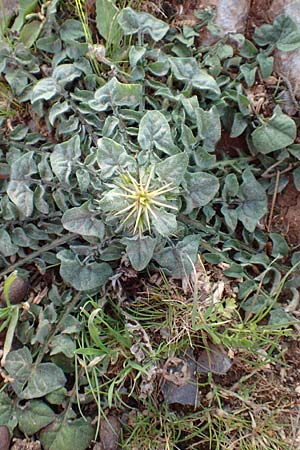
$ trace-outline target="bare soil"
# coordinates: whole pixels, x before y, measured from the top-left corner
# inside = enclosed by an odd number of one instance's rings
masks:
[[[288,185],[281,194],[278,195],[276,204],[275,213],[272,224],[273,231],[280,232],[284,235],[290,245],[294,247],[300,245],[300,192],[296,190],[292,180],[291,179]]]

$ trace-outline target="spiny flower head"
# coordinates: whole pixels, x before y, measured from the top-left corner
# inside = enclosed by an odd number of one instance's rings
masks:
[[[151,224],[152,220],[159,220],[159,216],[162,210],[172,210],[177,211],[176,207],[168,202],[167,196],[172,198],[172,194],[177,188],[170,183],[162,183],[157,179],[154,178],[154,173],[155,167],[152,166],[149,173],[146,177],[139,173],[139,178],[135,179],[129,172],[122,174],[115,180],[111,190],[104,195],[104,198],[99,201],[100,207],[111,213],[111,217],[120,218],[120,223],[133,231],[133,234],[139,233],[140,234],[147,230],[151,231]]]

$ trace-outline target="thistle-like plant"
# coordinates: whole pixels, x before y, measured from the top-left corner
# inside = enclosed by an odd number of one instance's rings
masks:
[[[177,207],[169,203],[175,200],[175,191],[179,189],[171,183],[162,183],[159,179],[154,176],[155,170],[155,166],[151,166],[150,171],[146,174],[139,170],[139,176],[136,178],[129,172],[119,174],[110,186],[111,188],[99,202],[100,208],[108,214],[108,218],[116,221],[124,227],[131,231],[134,235],[138,233],[140,235],[146,231],[151,233],[154,226],[156,233],[164,235],[169,234],[166,231],[167,223],[171,227],[170,234],[176,230],[176,224],[175,215],[165,211],[170,210],[177,211]]]

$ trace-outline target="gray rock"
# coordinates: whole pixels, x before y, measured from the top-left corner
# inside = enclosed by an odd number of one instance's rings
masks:
[[[11,19],[18,11],[19,7],[19,1],[17,0],[2,0],[2,2],[0,2],[0,25],[7,24]]]
[[[242,33],[244,32],[248,15],[250,6],[250,0],[219,0],[217,5],[216,12],[216,19],[215,21],[216,25],[220,27],[224,35],[229,32],[234,33]]]
[[[300,49],[288,52],[284,52],[277,50],[274,55],[274,68],[276,72],[286,78],[290,82],[294,96],[300,99],[300,80],[299,76],[300,70]],[[269,17],[273,20],[279,15],[284,14],[291,17],[294,22],[300,24],[300,0],[273,0],[269,13]]]
[[[228,33],[243,33],[245,29],[250,7],[251,0],[204,0],[201,4],[202,7],[213,7],[215,10],[215,24],[219,27],[222,37]],[[219,39],[209,34],[204,33],[201,40],[203,44],[208,45]]]

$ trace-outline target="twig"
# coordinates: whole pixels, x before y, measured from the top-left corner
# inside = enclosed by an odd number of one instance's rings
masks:
[[[279,75],[282,79],[286,85],[287,88],[291,96],[292,101],[298,112],[299,110],[300,112],[300,105],[295,96],[295,94],[290,82],[288,78],[286,77],[281,73],[279,73]]]
[[[43,253],[57,247],[78,237],[78,235],[76,234],[70,233],[68,234],[55,240],[50,243],[45,245],[39,249],[33,252],[24,258],[11,265],[11,266],[4,270],[0,273],[0,279],[6,275],[12,272],[19,267],[27,263]]]
[[[277,175],[277,172],[268,173],[271,171],[271,170],[283,162],[281,161],[277,161],[277,162],[268,168],[262,175],[263,178],[271,178]],[[299,162],[294,162],[296,163],[290,163],[287,168],[286,168],[281,171],[280,170],[280,175],[284,174],[288,172],[294,168],[294,167],[299,165]]]
[[[278,192],[278,188],[280,179],[281,172],[279,171],[277,171],[275,184],[273,196],[272,201],[271,208],[268,220],[267,227],[267,231],[270,232],[271,225],[272,223],[274,210],[276,202]]]
[[[42,360],[48,349],[48,347],[53,337],[60,331],[61,331],[61,327],[64,320],[67,316],[75,307],[80,300],[80,298],[82,294],[82,292],[77,292],[74,296],[73,300],[71,302],[67,304],[58,322],[52,331],[48,336],[41,349],[38,355],[33,367],[35,368],[39,365]]]

